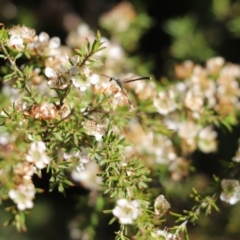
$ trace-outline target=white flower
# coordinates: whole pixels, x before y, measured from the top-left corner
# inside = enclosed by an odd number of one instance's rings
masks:
[[[124,54],[123,50],[121,46],[117,44],[112,44],[108,46],[106,55],[109,60],[111,63],[115,63],[115,61],[119,61],[123,58]]]
[[[19,51],[23,50],[24,49],[23,40],[19,35],[13,35],[13,37],[12,35],[8,41],[8,46],[14,48]]]
[[[72,83],[75,87],[81,89],[79,90],[83,92],[86,91],[89,86],[90,86],[90,82],[87,81],[87,79],[90,75],[90,72],[88,77],[88,75],[85,75],[89,73],[87,72],[91,70],[87,68],[86,68],[82,70],[82,73],[80,70],[78,66],[74,66],[70,68],[70,74],[72,82]]]
[[[155,212],[157,215],[161,215],[165,214],[168,209],[170,208],[170,204],[169,203],[165,198],[163,195],[159,195],[156,199],[154,204],[154,208]]]
[[[151,234],[154,239],[159,240],[179,240],[182,239],[177,236],[177,235],[170,233],[166,230],[156,230],[155,232]]]
[[[67,68],[63,65],[61,64],[59,67],[59,69],[58,74],[53,68],[47,67],[45,70],[45,75],[49,78],[48,83],[48,84],[50,88],[65,89],[67,86],[68,88],[68,76],[64,76],[64,75],[67,71]]]
[[[206,67],[209,73],[211,74],[215,74],[219,72],[223,66],[225,61],[224,60],[222,57],[213,57],[215,58],[211,58],[207,60]]]
[[[26,155],[26,159],[28,162],[32,162],[38,169],[42,169],[46,167],[50,162],[50,158],[46,155],[45,150],[46,152],[46,147],[44,142],[40,141],[39,142],[35,142],[31,143],[30,147],[28,151],[28,154]]]
[[[34,166],[30,163],[26,161],[22,162],[19,162],[14,169],[14,173],[17,175],[19,175],[25,180],[26,180],[30,181],[33,175],[36,171],[36,167]]]
[[[152,235],[155,239],[168,240],[168,235],[167,231],[163,230],[156,230]]]
[[[92,32],[87,24],[83,23],[78,26],[77,31],[78,35],[82,37],[83,38],[87,37],[92,34]]]
[[[121,224],[132,224],[135,219],[137,219],[141,212],[140,213],[139,205],[139,201],[137,200],[129,201],[131,200],[124,199],[120,199],[117,201],[117,205],[113,210],[113,215],[117,217],[119,220]]]
[[[223,190],[223,191],[220,196],[220,198],[221,200],[226,202],[232,205],[236,203],[240,200],[240,188],[239,181],[230,179],[223,179],[221,182],[221,186]]]
[[[184,145],[186,142],[186,146],[189,150],[190,151],[194,151],[197,147],[197,138],[196,138],[199,131],[201,127],[196,123],[193,121],[189,120],[189,121],[182,122],[178,124],[178,133],[179,137],[183,139],[184,141]]]
[[[11,199],[16,203],[19,210],[24,210],[27,208],[32,208],[33,206],[33,201],[32,201],[35,195],[35,189],[34,185],[30,182],[29,182],[26,184],[18,185],[16,189],[14,189],[10,190],[8,194]]]
[[[99,76],[96,74],[92,74],[89,79],[89,81],[91,84],[95,84],[99,82]]]
[[[16,35],[20,36],[20,37],[28,42],[32,40],[33,38],[34,40],[35,34],[36,34],[34,29],[29,28],[25,26],[15,26],[10,29],[9,30],[9,35],[12,36]]]
[[[49,78],[53,78],[54,79],[58,77],[58,76],[54,69],[49,67],[48,66],[45,70],[45,75]]]
[[[86,79],[90,77],[91,75],[91,69],[87,67],[84,67],[82,70],[82,74],[84,75]]]
[[[153,103],[158,112],[163,115],[167,115],[168,113],[172,112],[177,109],[177,104],[175,100],[175,95],[173,91],[171,90],[167,91],[169,92],[159,92],[157,96],[153,99]]]
[[[193,93],[193,91],[188,91],[184,101],[186,107],[193,111],[201,112],[203,104],[204,104],[204,99],[203,99],[204,97],[200,94]]]
[[[118,106],[122,106],[130,103],[129,102],[127,95],[122,91],[121,90],[117,85],[116,89],[117,89],[115,93],[113,93],[113,95],[111,97],[109,102],[113,110],[117,109]]]
[[[68,154],[69,153],[64,153],[63,159],[68,160],[72,162],[73,162],[75,158],[76,159],[78,160],[79,164],[76,168],[76,171],[81,171],[85,169],[84,164],[88,163],[90,159],[86,150],[86,149],[83,148],[82,151],[78,151]]]
[[[86,91],[90,84],[88,83],[90,82],[84,81],[83,81],[82,77],[79,75],[75,75],[77,76],[71,77],[71,79],[73,84],[76,88],[80,88],[78,89],[82,92]]]
[[[188,121],[186,122],[181,122],[178,127],[178,133],[180,137],[185,139],[188,140],[194,139],[198,133],[200,128],[201,127],[194,122],[192,121]]]
[[[74,181],[79,182],[80,182],[82,186],[88,189],[99,189],[100,185],[102,181],[102,178],[98,176],[99,172],[100,172],[99,165],[94,161],[89,161],[89,162],[85,164],[84,168],[82,171],[78,171],[74,170],[71,172],[71,176]]]
[[[49,35],[45,32],[41,32],[38,37],[39,42],[43,43],[47,43],[49,40]]]
[[[68,117],[71,113],[71,109],[69,105],[65,104],[64,104],[58,112],[59,116],[63,119]]]
[[[217,143],[216,140],[217,136],[217,132],[213,130],[211,126],[207,126],[199,132],[198,145],[199,149],[205,153],[208,153],[216,151],[217,147]]]
[[[40,55],[54,56],[59,55],[60,51],[59,46],[60,48],[60,39],[57,37],[50,38],[48,34],[44,32],[42,32],[39,34],[40,35],[35,37],[34,41],[30,42],[27,44],[27,48],[35,51]]]
[[[84,127],[86,131],[86,134],[90,135],[95,136],[95,137],[97,141],[101,141],[104,134],[105,134],[105,130],[104,126],[96,123],[96,122],[90,120],[86,120],[88,121],[85,121]]]
[[[54,37],[50,39],[49,44],[50,49],[52,49],[59,48],[61,43],[60,38],[58,37]]]

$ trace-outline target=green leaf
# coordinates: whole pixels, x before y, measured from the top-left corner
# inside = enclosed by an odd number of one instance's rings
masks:
[[[74,184],[70,181],[66,179],[65,178],[63,182],[67,185],[70,186],[74,186]]]
[[[62,184],[60,183],[58,186],[58,191],[62,193],[64,192],[64,188]]]
[[[63,141],[63,139],[60,133],[56,132],[55,131],[54,136],[55,138],[60,141]]]
[[[4,76],[4,81],[6,82],[12,80],[12,79],[14,75],[14,73],[11,73]]]
[[[15,61],[23,56],[23,53],[19,52],[15,57]]]
[[[116,220],[115,216],[114,218],[113,218],[109,221],[109,225],[113,224]]]

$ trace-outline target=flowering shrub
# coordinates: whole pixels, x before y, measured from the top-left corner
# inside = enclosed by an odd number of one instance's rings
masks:
[[[218,129],[225,128],[229,130],[238,123],[240,90],[239,86],[240,67],[226,62],[220,57],[209,59],[204,67],[187,60],[174,68],[177,81],[172,82],[165,80],[161,85],[155,80],[136,81],[122,87],[104,76],[112,76],[115,72],[120,75],[122,65],[128,61],[123,48],[117,43],[102,37],[99,33],[95,34],[83,23],[75,33],[71,32],[67,39],[67,46],[62,46],[58,37],[50,38],[47,33],[36,34],[35,30],[22,26],[17,26],[7,29],[2,25],[0,33],[0,56],[3,63],[0,70],[2,87],[1,91],[0,138],[0,155],[1,159],[0,180],[1,186],[0,199],[8,204],[7,209],[14,217],[4,225],[14,224],[18,230],[25,230],[25,214],[34,207],[34,198],[42,191],[34,186],[33,176],[41,177],[44,170],[50,175],[49,184],[50,191],[56,188],[63,193],[76,182],[80,182],[83,187],[90,190],[92,201],[96,203],[99,199],[104,198],[106,208],[100,210],[113,215],[111,222],[119,220],[120,227],[116,234],[116,239],[188,239],[187,228],[189,223],[195,223],[203,210],[207,216],[214,209],[218,211],[217,200],[221,200],[234,205],[240,200],[239,183],[232,174],[231,179],[214,176],[215,187],[201,194],[194,188],[191,195],[195,202],[191,209],[168,213],[172,205],[167,194],[173,184],[183,182],[193,174],[193,155],[197,150],[207,154],[216,152],[218,148]],[[231,171],[239,163],[239,149],[228,165]],[[87,231],[81,227],[90,240],[95,238],[94,231]],[[130,11],[130,21],[136,16]],[[129,68],[128,78],[134,76]],[[121,25],[125,30],[132,25]],[[106,24],[106,15],[102,20],[102,24]],[[171,220],[164,222],[167,216]],[[171,216],[176,218],[175,224]],[[108,24],[106,28],[113,29]],[[211,183],[207,182],[203,188]]]

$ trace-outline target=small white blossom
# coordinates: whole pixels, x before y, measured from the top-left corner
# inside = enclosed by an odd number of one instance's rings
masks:
[[[93,74],[89,77],[89,81],[91,84],[95,84],[99,82],[99,76],[97,74]]]
[[[63,119],[68,117],[71,113],[71,109],[69,105],[65,104],[61,107],[61,108],[59,112],[58,111],[59,116]]]
[[[30,112],[28,112],[28,114],[37,119],[53,119],[57,117],[58,117],[58,111],[55,105],[54,104],[45,102],[46,103],[44,103],[40,105],[36,105],[32,107]]]
[[[128,104],[129,104],[129,100],[126,94],[124,94],[124,93],[119,87],[115,88],[117,89],[116,93],[113,93],[110,99],[109,103],[114,110],[117,109],[118,106],[122,106]]]
[[[110,59],[108,60],[113,63],[116,61],[120,61],[119,60],[123,59],[124,53],[124,52],[121,46],[117,44],[112,44],[107,48],[107,52],[106,56]]]
[[[48,34],[44,32],[41,32],[34,40],[34,41],[28,43],[27,47],[28,49],[36,51],[39,55],[55,56],[59,54],[60,52],[60,39],[57,37],[50,38]]]
[[[49,35],[45,32],[41,32],[38,37],[39,42],[43,42],[42,43],[48,42],[49,38]]]
[[[80,171],[76,171],[76,169],[75,169],[71,172],[71,176],[74,181],[79,182],[80,182],[83,187],[93,190],[94,189],[99,189],[100,185],[102,181],[102,178],[98,176],[99,172],[100,172],[99,165],[94,161],[90,161],[84,165],[84,169]]]
[[[24,49],[23,40],[19,35],[13,35],[13,37],[12,35],[8,41],[8,46],[12,48],[14,48],[19,51],[20,51]]]
[[[96,74],[92,74],[90,68],[85,67],[82,69],[81,69],[77,66],[72,66],[70,70],[70,74],[72,82],[72,83],[76,88],[80,88],[78,89],[83,92],[87,90],[87,89],[90,85],[91,84],[95,84],[99,82],[99,76]]]
[[[22,162],[19,162],[14,169],[14,173],[17,175],[21,176],[24,180],[26,180],[30,181],[33,175],[36,171],[36,167],[34,166],[30,163],[26,161]]]
[[[58,37],[54,37],[50,39],[49,44],[50,49],[54,49],[55,47],[55,49],[60,47],[61,43],[60,38]]]
[[[90,75],[89,71],[91,70],[89,68],[85,68],[81,71],[78,66],[74,66],[70,68],[70,73],[72,84],[82,92],[86,91],[89,86],[90,86],[90,82],[87,81],[87,80]]]
[[[40,141],[38,142],[34,142],[30,144],[30,148],[29,148],[27,156],[26,154],[26,159],[28,162],[32,162],[38,169],[42,169],[46,167],[50,162],[50,158],[46,155],[46,147],[44,142]]]
[[[155,232],[151,234],[154,239],[161,240],[179,240],[182,239],[177,236],[177,235],[170,233],[166,230],[156,230]]]
[[[174,92],[170,90],[171,91],[165,92],[159,92],[157,96],[153,99],[153,103],[155,107],[160,114],[165,115],[170,114],[168,113],[172,112],[177,109],[177,104],[175,100],[175,96]]]
[[[156,230],[153,234],[152,232],[152,237],[156,238],[154,239],[168,240],[168,235],[167,231],[163,230]]]
[[[226,202],[232,205],[236,203],[240,200],[240,188],[239,181],[230,179],[223,179],[221,182],[221,186],[223,190],[223,191],[220,196],[220,198],[221,200]]]
[[[219,72],[223,66],[225,62],[223,58],[221,57],[214,57],[216,58],[211,58],[207,60],[206,67],[209,73],[211,74],[215,74]]]
[[[203,96],[200,95],[202,94],[196,94],[191,91],[188,91],[184,101],[186,107],[193,111],[195,111],[200,112],[202,109],[204,102]]]
[[[208,126],[201,130],[200,131],[198,137],[198,146],[201,151],[205,153],[208,153],[216,151],[217,147],[217,143],[216,140],[217,136],[217,132],[213,130],[211,126]]]
[[[82,71],[82,74],[86,77],[84,78],[89,78],[91,75],[91,69],[87,67],[84,67]]]
[[[83,45],[81,44],[87,40],[85,39],[87,39],[92,42],[94,39],[94,34],[90,29],[88,25],[84,23],[82,23],[78,25],[77,32],[73,31],[70,32],[66,40],[67,45],[73,47],[73,48],[80,47]]]
[[[112,211],[114,216],[118,218],[121,224],[132,224],[135,219],[137,219],[141,212],[139,208],[139,201],[137,200],[129,201],[131,200],[124,199],[120,199],[117,201],[117,205]]]
[[[159,215],[164,215],[169,208],[170,208],[170,204],[169,203],[165,198],[163,195],[159,195],[156,199],[154,205],[154,209],[156,214]]]
[[[180,137],[185,139],[188,140],[194,139],[197,135],[200,129],[200,126],[196,124],[192,121],[188,121],[186,122],[181,122],[178,127],[178,133]]]
[[[85,121],[84,127],[86,131],[86,134],[90,135],[95,136],[95,137],[97,141],[101,141],[103,136],[105,133],[105,127],[102,125],[96,123],[96,122],[90,120],[86,120],[88,121]]]
[[[189,151],[194,151],[197,147],[197,135],[201,127],[196,123],[195,122],[190,120],[191,121],[184,121],[178,124],[178,133],[179,137],[183,139],[184,140],[184,144],[186,143],[185,147],[187,147]]]
[[[87,89],[90,85],[90,83],[86,81],[83,81],[83,78],[79,75],[75,75],[77,76],[71,77],[71,79],[73,84],[77,89],[78,87],[80,91],[83,92],[87,90]]]
[[[77,31],[78,35],[82,37],[83,38],[87,38],[90,34],[91,36],[92,32],[87,24],[83,23],[82,23],[78,26]]]
[[[45,70],[45,75],[49,78],[48,83],[48,84],[50,88],[64,89],[69,86],[68,85],[69,81],[68,82],[68,77],[63,75],[67,72],[67,68],[63,65],[61,64],[59,67],[59,69],[57,73],[53,68],[47,67]]]
[[[10,36],[14,36],[16,35],[20,36],[20,37],[28,42],[32,40],[33,38],[34,40],[35,34],[36,34],[34,29],[29,28],[25,26],[15,26],[8,30]]]
[[[9,197],[16,203],[19,210],[24,210],[28,208],[32,208],[33,206],[33,201],[32,201],[35,195],[35,189],[34,185],[30,182],[29,182],[26,184],[18,185],[16,189],[13,189],[9,191]]]
[[[53,68],[47,67],[45,70],[45,75],[49,78],[57,78],[58,77],[57,74]]]
[[[90,159],[86,150],[87,149],[82,149],[82,151],[77,151],[69,154],[65,152],[63,157],[65,160],[72,161],[75,159],[77,159],[79,163],[79,164],[76,168],[75,170],[79,172],[80,171],[84,170],[85,169],[84,164],[88,163]]]

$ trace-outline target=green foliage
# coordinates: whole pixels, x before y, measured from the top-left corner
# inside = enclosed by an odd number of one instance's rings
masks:
[[[218,0],[213,0],[212,3],[212,8],[213,12],[218,19],[223,19],[227,17],[229,9],[231,5],[231,1],[229,0],[224,0],[216,1]]]
[[[128,2],[125,2],[112,9],[111,13],[107,13],[101,17],[99,22],[101,27],[107,31],[111,35],[109,36],[114,36],[114,40],[120,43],[126,50],[130,52],[136,50],[138,46],[139,39],[148,28],[152,25],[152,21],[150,17],[144,12],[137,14],[133,8]],[[122,14],[124,14],[124,18],[122,18]]]
[[[170,53],[173,58],[177,60],[183,60],[190,59],[201,63],[205,61],[209,58],[218,55],[218,51],[221,47],[222,50],[230,46],[227,46],[229,39],[226,38],[239,38],[239,2],[235,1],[234,2],[227,0],[212,0],[210,3],[210,8],[206,8],[204,12],[200,9],[195,9],[184,15],[185,16],[167,20],[164,26],[164,30],[172,37],[172,43],[170,47]]]
[[[171,47],[171,55],[177,59],[181,60],[190,59],[201,62],[211,57],[215,54],[214,50],[210,47],[207,41],[207,37],[201,29],[197,27],[198,25],[197,20],[192,16],[186,16],[186,17],[169,20],[165,25],[165,30],[173,39],[173,43]]]
[[[234,37],[239,38],[240,36],[240,17],[236,17],[236,18],[230,20],[227,24],[227,26],[229,30],[233,35]]]

